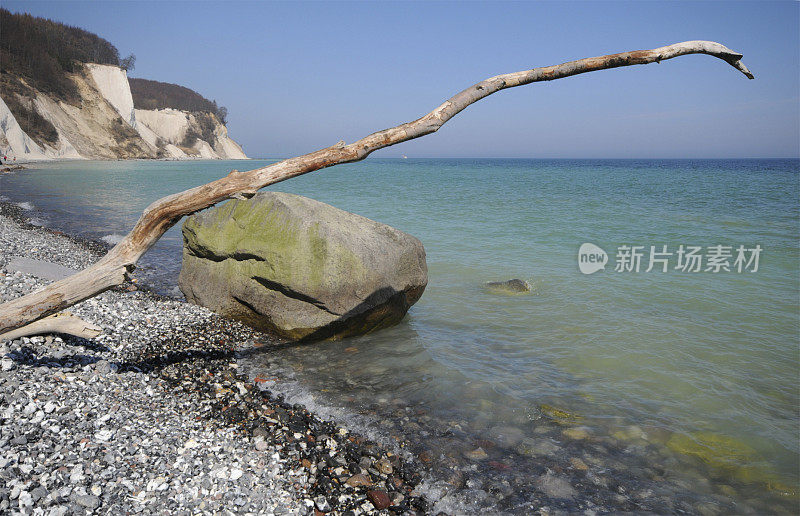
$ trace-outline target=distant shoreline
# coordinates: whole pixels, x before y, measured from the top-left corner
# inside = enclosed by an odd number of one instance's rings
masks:
[[[27,165],[43,163],[70,163],[107,161],[108,162],[192,162],[200,161],[207,162],[240,161],[248,161],[257,160],[261,158],[249,158],[241,158],[221,159],[211,158],[207,159],[203,158],[179,159],[175,158],[128,158],[106,159],[92,159],[70,158],[31,160],[18,160],[9,164],[4,164],[1,166],[14,165]]]
[[[756,161],[760,160],[767,161],[800,161],[800,156],[796,157],[730,157],[722,158],[706,157],[670,158],[666,157],[658,158],[635,157],[613,158],[594,158],[590,157],[576,158],[552,157],[476,157],[472,156],[458,157],[411,157],[405,158],[397,156],[389,157],[370,157],[358,163],[365,163],[370,161],[387,160],[405,161],[412,160],[493,160],[516,161]],[[188,162],[265,161],[269,160],[280,161],[293,158],[291,157],[249,157],[247,158],[231,158],[221,159],[191,158],[187,159],[169,158],[133,158],[99,159],[66,158],[33,160],[18,160],[9,164],[28,165],[42,163],[105,162]]]

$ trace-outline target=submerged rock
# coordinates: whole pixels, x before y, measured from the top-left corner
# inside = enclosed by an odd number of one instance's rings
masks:
[[[537,487],[548,496],[552,498],[561,499],[572,498],[577,496],[577,492],[567,480],[549,473],[539,477],[536,483]]]
[[[235,200],[188,218],[183,227],[184,249],[179,284],[188,301],[207,307],[223,315],[238,319],[256,328],[275,332],[285,337],[300,340],[336,339],[370,332],[397,323],[421,296],[428,281],[424,249],[419,240],[394,228],[301,196],[276,192],[263,192],[248,200]]]
[[[470,460],[477,461],[484,460],[488,458],[488,454],[480,447],[473,450],[466,451],[463,453],[466,458]]]
[[[576,457],[572,457],[571,459],[570,457],[570,463],[572,467],[579,471],[584,471],[588,470],[588,465],[580,458]]]
[[[713,469],[739,481],[755,485],[762,485],[768,490],[790,498],[797,498],[797,488],[784,483],[770,467],[765,465],[763,459],[757,451],[746,443],[738,439],[718,433],[699,431],[686,434],[676,433],[666,442],[666,446],[674,452],[695,457]]]
[[[538,407],[539,412],[559,425],[573,425],[581,421],[583,417],[577,414],[549,405],[543,404]]]
[[[561,447],[550,439],[540,439],[524,438],[516,448],[517,452],[523,455],[532,456],[543,456],[554,455],[560,451]]]
[[[590,435],[589,431],[587,427],[575,427],[571,428],[568,428],[562,431],[563,436],[573,440],[579,440],[588,439]]]
[[[508,294],[517,294],[530,292],[531,288],[529,282],[519,279],[511,279],[511,280],[499,282],[486,282],[486,289],[493,293]]]
[[[506,448],[512,448],[520,442],[525,437],[523,431],[517,427],[509,426],[497,426],[491,428],[488,433],[488,438],[493,441],[494,441],[500,446]]]

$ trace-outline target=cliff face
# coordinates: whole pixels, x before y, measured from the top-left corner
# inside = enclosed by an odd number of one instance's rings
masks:
[[[215,116],[207,113],[198,114],[167,108],[156,110],[135,110],[139,133],[149,143],[155,146],[161,142],[169,157],[180,158],[198,157],[204,159],[247,159],[240,146],[228,137],[226,127],[218,122]],[[192,135],[202,135],[198,138],[193,138]]]
[[[24,132],[4,101],[0,97],[0,150],[5,155],[24,160],[35,160],[65,158],[80,158],[80,156],[71,144],[59,138],[57,146],[45,144],[40,145]]]
[[[247,159],[240,146],[228,137],[226,129],[213,114],[184,112],[172,109],[156,110],[135,110],[126,71],[113,65],[87,64],[68,77],[77,87],[79,98],[78,102],[67,102],[36,90],[19,78],[16,89],[0,90],[0,151],[20,161],[58,159],[121,159],[144,158],[202,159]],[[23,107],[16,110],[18,115],[24,111],[27,117],[39,117],[50,123],[55,130],[45,130],[29,135],[23,130],[9,105]]]
[[[136,122],[134,110],[134,104],[129,85],[126,71],[115,66],[94,64],[87,64],[86,68],[94,82],[97,89],[102,95],[131,127],[136,128]]]

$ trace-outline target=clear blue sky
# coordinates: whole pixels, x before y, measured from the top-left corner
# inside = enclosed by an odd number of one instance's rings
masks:
[[[433,135],[380,151],[373,156],[464,157],[796,157],[800,152],[800,5],[796,2],[676,2],[410,3],[124,2],[20,2],[1,0],[5,8],[47,17],[90,30],[115,43],[122,55],[137,54],[135,76],[183,84],[229,108],[229,131],[253,157],[285,157],[321,148],[342,139],[350,142],[373,131],[415,119],[458,91],[489,76],[596,55],[654,47],[692,39],[714,40],[740,52],[757,79],[750,82],[723,61],[706,56],[687,56],[662,63],[600,72],[503,91],[470,107]]]

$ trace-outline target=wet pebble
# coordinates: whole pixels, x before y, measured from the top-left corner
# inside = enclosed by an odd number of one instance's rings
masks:
[[[371,490],[366,494],[376,509],[383,510],[381,509],[386,509],[392,504],[391,500],[386,492],[382,490]]]

